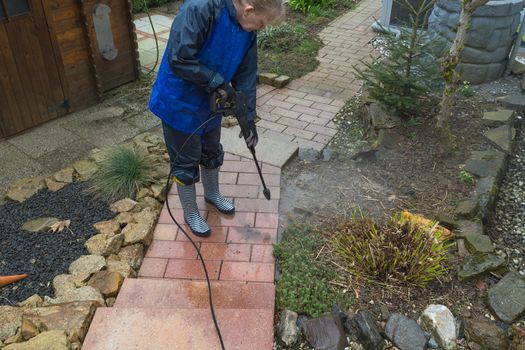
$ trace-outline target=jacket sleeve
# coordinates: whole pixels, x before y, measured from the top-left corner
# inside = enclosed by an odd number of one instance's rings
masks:
[[[256,34],[254,32],[250,46],[243,60],[237,70],[232,80],[232,85],[236,90],[244,92],[248,99],[248,120],[255,120],[256,114],[256,94],[257,72],[257,43]]]
[[[189,2],[187,8],[183,11],[179,12],[173,24],[167,48],[168,62],[173,72],[185,80],[203,87],[207,92],[211,92],[224,82],[224,78],[217,72],[213,71],[199,61],[197,56],[209,34],[214,20],[215,9],[216,5],[214,1],[202,1],[197,2]]]

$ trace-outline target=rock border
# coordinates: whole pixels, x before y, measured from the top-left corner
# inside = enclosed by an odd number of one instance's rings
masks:
[[[18,307],[4,305],[0,307],[0,349],[18,349],[19,343],[27,343],[28,348],[38,343],[39,348],[55,348],[58,343],[60,349],[80,349],[97,307],[102,306],[113,306],[124,279],[136,277],[148,246],[152,243],[154,231],[166,196],[165,180],[169,173],[169,159],[163,139],[156,135],[148,132],[137,136],[122,145],[135,147],[139,151],[153,157],[159,164],[154,184],[139,189],[135,200],[128,198],[112,203],[110,207],[117,215],[113,219],[93,224],[98,233],[88,239],[85,245],[90,254],[82,256],[70,264],[68,274],[57,275],[53,280],[54,299],[47,296],[42,297],[36,294],[18,304]],[[7,191],[6,197],[11,200],[22,202],[46,187],[51,191],[56,191],[73,182],[89,180],[98,170],[104,156],[112,147],[92,150],[87,158],[78,161],[46,178],[38,177],[16,181]]]

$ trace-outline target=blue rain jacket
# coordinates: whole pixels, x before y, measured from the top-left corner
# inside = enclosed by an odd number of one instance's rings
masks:
[[[211,115],[210,95],[220,84],[231,82],[234,88],[245,93],[248,97],[248,120],[255,120],[256,79],[257,65],[257,48],[255,32],[245,32],[236,20],[236,10],[231,0],[187,0],[182,6],[173,23],[168,42],[150,98],[149,106],[151,111],[174,129],[187,133],[192,133]],[[220,126],[221,118],[219,117],[207,125],[205,129],[198,130],[198,135]]]

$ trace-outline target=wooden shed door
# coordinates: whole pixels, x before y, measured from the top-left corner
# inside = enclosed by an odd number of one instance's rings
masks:
[[[68,105],[66,101],[53,45],[41,0],[0,0],[0,137],[5,137],[42,123],[67,112]]]

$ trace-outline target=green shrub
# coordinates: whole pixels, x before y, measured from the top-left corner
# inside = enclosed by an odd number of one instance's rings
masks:
[[[317,7],[321,9],[325,9],[333,6],[338,2],[335,0],[289,0],[289,4],[292,9],[306,13],[306,12],[310,12],[312,8]]]
[[[284,232],[282,242],[275,245],[274,254],[277,259],[281,276],[277,283],[277,308],[286,309],[316,317],[330,310],[331,306],[336,303],[345,308],[350,306],[350,300],[344,296],[327,282],[337,277],[334,270],[316,260],[316,255],[324,243],[320,236],[314,232],[311,228],[292,225]]]
[[[90,190],[95,197],[110,202],[125,198],[134,198],[137,190],[141,187],[152,184],[154,180],[155,163],[152,158],[140,152],[133,148],[119,147],[108,154],[101,164],[99,171],[92,177]]]
[[[146,4],[148,9],[149,9],[163,5],[171,1],[172,0],[133,0],[133,4],[132,2],[133,7],[132,9],[133,13],[135,13],[142,12],[146,10]]]
[[[450,245],[442,240],[437,225],[425,226],[416,224],[396,216],[382,227],[376,226],[371,220],[361,217],[355,218],[339,227],[333,237],[334,246],[345,263],[345,267],[353,274],[368,279],[390,284],[423,287],[433,280],[443,275],[447,270],[443,263],[450,258],[448,252]]]
[[[302,26],[298,26],[294,27],[286,22],[280,24],[275,26],[268,26],[263,30],[259,31],[257,37],[258,43],[258,47],[262,49],[277,51],[285,51],[297,45],[305,39],[305,28]]]
[[[471,86],[469,81],[463,81],[463,83],[461,87],[460,85],[459,91],[463,96],[467,97],[471,97],[474,95],[474,91],[472,87]]]
[[[419,27],[426,19],[422,17],[425,12],[425,8],[433,3],[433,0],[424,0],[418,10],[412,9],[410,14],[413,19],[412,29],[402,29],[399,37],[387,31],[379,36],[378,44],[382,46],[383,58],[369,62],[361,60],[362,67],[354,66],[357,77],[362,80],[371,98],[379,102],[387,109],[401,117],[408,118],[416,116],[424,110],[422,107],[430,101],[432,96],[442,87],[442,78],[438,69],[439,65],[437,59],[441,54],[440,48],[442,48],[441,42],[430,37],[426,31],[422,31]]]
[[[465,170],[460,170],[459,174],[459,178],[461,182],[466,184],[469,185],[473,185],[474,183],[474,177],[472,174]]]

